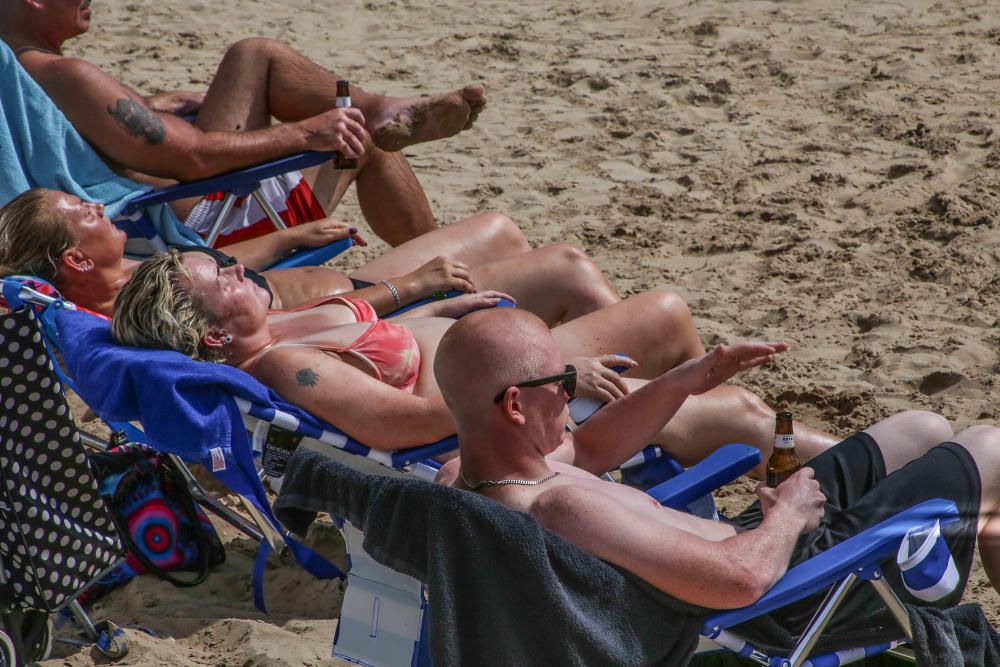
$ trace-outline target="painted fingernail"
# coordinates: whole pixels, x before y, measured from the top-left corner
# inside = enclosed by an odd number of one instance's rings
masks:
[[[352,234],[357,234],[359,230],[355,227],[351,227],[350,229],[349,227],[349,233]]]

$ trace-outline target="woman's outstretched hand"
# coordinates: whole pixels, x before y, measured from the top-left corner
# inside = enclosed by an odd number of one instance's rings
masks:
[[[318,220],[294,226],[289,228],[283,232],[291,237],[293,249],[321,247],[329,243],[348,238],[352,240],[355,245],[366,246],[367,242],[358,232],[357,228],[348,223],[328,218]]]
[[[442,291],[457,290],[468,293],[476,292],[476,288],[472,280],[469,266],[461,262],[439,256],[421,266],[411,273],[392,281],[402,288],[410,285],[415,298],[426,298],[436,291]]]
[[[433,306],[433,313],[420,313],[426,316],[448,317],[457,319],[469,313],[479,309],[496,307],[503,298],[515,302],[512,296],[496,291],[488,290],[486,291],[466,294],[433,302],[428,306]]]
[[[740,371],[772,362],[775,354],[785,351],[790,347],[784,342],[743,342],[730,345],[720,345],[704,355],[690,360],[668,372],[692,395],[704,393],[727,381]]]
[[[623,378],[612,368],[621,366],[630,369],[637,366],[637,362],[626,356],[612,354],[598,357],[577,357],[567,360],[577,368],[576,396],[592,397],[607,403],[621,398],[629,393],[629,389]]]

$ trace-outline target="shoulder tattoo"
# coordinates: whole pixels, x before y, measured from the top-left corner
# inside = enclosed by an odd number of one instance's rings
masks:
[[[119,126],[132,136],[143,138],[147,144],[154,145],[162,144],[165,140],[166,130],[162,120],[156,113],[144,105],[128,98],[117,99],[114,105],[108,105],[107,111]]]
[[[296,377],[297,381],[300,386],[314,387],[318,384],[319,376],[310,368],[304,368],[296,372]]]

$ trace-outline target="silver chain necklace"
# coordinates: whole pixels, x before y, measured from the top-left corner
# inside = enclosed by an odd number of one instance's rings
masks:
[[[484,480],[474,484],[470,483],[465,477],[460,468],[459,477],[469,490],[476,491],[484,487],[493,487],[510,485],[531,486],[536,486],[544,483],[554,478],[560,474],[560,471],[556,471],[545,477],[538,480],[523,480],[517,479],[495,480]]]

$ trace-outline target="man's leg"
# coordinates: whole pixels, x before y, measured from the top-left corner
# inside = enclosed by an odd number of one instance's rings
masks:
[[[990,426],[973,426],[957,434],[952,440],[963,446],[972,456],[978,468],[981,482],[981,493],[978,543],[984,568],[995,590],[1000,591],[1000,510],[1000,429]]]
[[[731,443],[746,443],[761,450],[762,463],[750,471],[749,476],[763,480],[764,466],[773,449],[775,413],[762,399],[744,388],[731,385],[723,385],[703,394],[688,397],[674,416],[652,441],[684,466],[694,465],[723,445]],[[803,463],[827,450],[839,440],[832,435],[811,427],[797,420],[794,426],[797,452]],[[626,378],[631,390],[635,390],[647,381]]]
[[[394,247],[433,231],[438,227],[424,192],[403,154],[398,152],[391,153],[380,150],[369,140],[365,145],[365,154],[359,159],[358,168],[353,170],[337,170],[327,163],[314,172],[305,174],[317,199],[329,215],[336,207],[353,181],[356,185],[357,196],[364,217],[376,235]]]
[[[902,467],[907,463],[919,457],[938,444],[952,439],[953,432],[947,419],[933,412],[912,410],[888,417],[863,431],[870,435],[878,445],[884,461],[887,475]]]
[[[441,256],[475,267],[495,261],[529,252],[531,248],[518,226],[506,216],[499,212],[489,211],[436,229],[431,233],[411,240],[383,254],[351,273],[349,277],[374,283],[410,273],[435,258]]]
[[[249,38],[236,43],[227,51],[213,79],[197,122],[199,128],[223,131],[243,131],[267,126],[272,116],[284,122],[301,120],[324,112],[335,107],[336,81],[342,77],[319,66],[284,44],[263,38]],[[481,86],[471,86],[438,96],[406,98],[390,97],[368,93],[353,83],[351,89],[352,105],[360,109],[365,116],[367,128],[378,146],[385,150],[398,151],[408,145],[450,136],[470,126],[485,105],[485,93]]]

